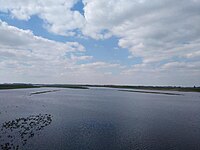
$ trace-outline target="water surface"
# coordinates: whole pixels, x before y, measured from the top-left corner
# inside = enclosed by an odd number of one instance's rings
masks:
[[[188,93],[178,92],[182,95],[167,95],[148,93],[137,93],[118,91],[118,89],[98,88],[94,88],[87,90],[75,89],[41,88],[39,89],[0,90],[0,149],[5,149],[9,147],[13,149],[36,150],[40,149],[45,150],[78,150],[82,149],[91,150],[127,150],[164,150],[168,149],[173,150],[200,150],[200,93]],[[30,93],[45,91],[50,91],[57,90],[59,91],[30,95]]]

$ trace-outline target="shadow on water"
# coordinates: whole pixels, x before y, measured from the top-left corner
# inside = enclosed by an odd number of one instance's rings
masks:
[[[32,115],[26,118],[19,118],[11,121],[5,122],[2,124],[0,134],[0,149],[5,150],[17,150],[19,149],[26,144],[29,139],[33,138],[35,134],[37,134],[47,126],[51,124],[52,120],[52,115],[48,114],[41,114],[37,115]]]

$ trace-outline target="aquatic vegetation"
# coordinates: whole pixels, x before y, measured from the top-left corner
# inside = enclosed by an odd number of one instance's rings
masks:
[[[43,130],[46,126],[50,125],[52,121],[52,115],[48,114],[43,114],[45,115],[40,114],[38,115],[32,115],[26,118],[18,118],[14,120],[3,123],[1,127],[0,134],[0,148],[3,150],[7,150],[11,149],[16,150],[20,149],[20,147],[24,146],[27,142],[27,141],[33,137],[37,134],[39,134],[39,131]]]
[[[144,93],[157,94],[171,95],[184,95],[182,94],[176,93],[162,92],[148,91],[144,91],[130,90],[119,90],[117,91],[131,92]]]
[[[41,91],[30,93],[30,97],[32,95],[38,94],[42,94],[52,92],[56,92],[61,90],[49,90],[47,91]]]

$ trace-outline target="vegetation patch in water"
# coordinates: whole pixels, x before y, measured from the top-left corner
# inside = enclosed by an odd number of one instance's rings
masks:
[[[130,90],[120,90],[118,91],[131,92],[144,93],[158,94],[172,95],[184,95],[182,94],[175,93],[161,92],[147,91],[142,91]]]
[[[33,138],[36,134],[39,134],[39,131],[43,130],[46,127],[51,124],[52,120],[52,115],[48,114],[43,114],[45,115],[40,114],[38,115],[32,115],[26,118],[20,118],[3,123],[1,127],[0,134],[0,148],[3,150],[16,150],[20,149],[27,143],[29,139]]]
[[[32,95],[41,94],[52,92],[56,92],[61,90],[49,90],[47,91],[40,91],[31,93],[30,96]]]

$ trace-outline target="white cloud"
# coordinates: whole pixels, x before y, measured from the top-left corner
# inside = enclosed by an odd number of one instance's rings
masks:
[[[75,61],[83,61],[90,60],[94,57],[92,56],[76,56],[72,54],[71,55],[71,59]]]
[[[199,77],[200,75],[199,66],[200,68],[200,63],[198,62],[191,63],[181,62],[170,62],[168,63],[163,65],[159,65],[155,67],[155,65],[149,64],[142,64],[134,65],[130,68],[121,72],[121,78],[126,78],[126,83],[129,84],[127,81],[128,81],[135,84],[136,85],[156,85],[175,86],[190,86],[199,85],[200,83]]]
[[[72,42],[62,43],[53,41],[40,37],[33,35],[32,31],[26,30],[22,30],[12,26],[9,26],[7,23],[0,21],[0,34],[5,36],[0,36],[0,51],[1,73],[6,72],[13,72],[13,77],[15,72],[19,72],[24,73],[35,75],[40,74],[48,75],[49,72],[54,72],[59,71],[65,66],[71,65],[75,62],[65,56],[67,53],[84,52],[85,48],[77,42]]]
[[[119,39],[118,46],[129,50],[131,54],[130,60],[138,57],[142,59],[142,63],[138,65],[134,65],[129,70],[124,69],[121,77],[117,77],[121,82],[126,75],[138,76],[138,80],[131,81],[137,83],[142,76],[150,80],[154,75],[154,82],[168,81],[174,84],[178,80],[184,82],[187,78],[193,85],[194,81],[199,82],[199,76],[200,69],[198,69],[200,58],[199,52],[200,42],[200,0],[111,0],[83,0],[84,8],[84,16],[79,12],[72,9],[77,0],[40,1],[40,0],[31,1],[17,0],[13,3],[13,0],[0,0],[0,11],[8,12],[14,17],[19,19],[28,20],[33,15],[38,15],[45,22],[45,26],[47,30],[56,34],[68,36],[73,36],[77,34],[77,30],[82,33],[81,37],[86,36],[96,39],[106,39],[114,36]],[[2,52],[2,56],[7,57],[13,57],[19,53],[13,53],[13,49],[20,50],[20,55],[37,59],[41,57],[50,60],[56,57],[59,58],[64,55],[66,49],[69,51],[76,51],[78,48],[81,52],[85,50],[83,46],[77,43],[60,43],[34,36],[31,31],[26,31],[18,29],[15,33],[15,27],[9,27],[12,33],[4,37],[0,36],[1,49],[6,49],[6,51]],[[100,66],[109,65],[108,63],[96,62],[94,63],[83,64],[80,66],[69,65],[65,68],[77,68],[81,67],[88,71],[92,68],[97,68]],[[74,61],[87,60],[93,58],[90,56],[76,56],[72,55],[70,59]],[[31,49],[35,49],[35,53],[22,52],[25,46]],[[187,72],[185,76],[176,77],[175,74],[180,74],[185,71]],[[145,72],[151,72],[147,78]],[[0,34],[3,35],[4,31],[2,27]],[[173,83],[170,79],[170,76],[174,79]],[[55,53],[60,53],[57,55],[49,55]],[[17,34],[18,39],[14,38]],[[50,49],[45,52],[44,49]],[[57,59],[58,62],[63,62]]]
[[[33,0],[25,0],[27,1],[21,0],[15,0],[17,1],[9,0],[0,0],[0,11],[7,12],[11,13],[12,17],[23,20],[28,20],[33,15],[37,15],[46,22],[45,27],[51,32],[62,35],[73,35],[77,32],[74,32],[73,30],[82,28],[84,24],[84,17],[77,11],[72,11],[71,9],[78,0],[51,0],[45,1],[37,0],[31,1]]]
[[[188,84],[199,84],[200,69],[199,65],[200,59],[199,55],[200,31],[200,5],[199,1],[189,0],[176,1],[172,0],[146,0],[142,1],[136,0],[120,0],[116,1],[112,0],[111,1],[101,0],[84,0],[86,6],[84,7],[87,22],[89,27],[92,26],[96,27],[96,33],[101,34],[101,31],[106,30],[114,36],[118,37],[119,41],[118,45],[122,48],[127,48],[133,55],[128,57],[133,59],[137,57],[142,58],[142,64],[134,65],[129,69],[125,70],[121,73],[123,77],[132,82],[130,83],[155,84],[179,84],[183,83]],[[92,37],[98,39],[99,36],[94,36],[95,29],[92,32]]]
[[[23,76],[23,74],[27,74],[29,76],[50,76],[64,71],[63,68],[73,65],[76,61],[69,58],[65,55],[68,53],[84,52],[85,48],[77,42],[69,42],[63,43],[50,40],[40,37],[33,35],[32,31],[19,29],[15,27],[11,26],[4,22],[0,21],[0,35],[5,35],[0,37],[0,58],[1,66],[0,64],[1,71],[1,75],[3,72],[12,73],[11,75],[5,76],[1,80],[10,81],[4,78],[12,75],[13,80],[15,75],[18,76]]]
[[[105,37],[104,34],[111,34],[119,38],[119,46],[122,48],[127,48],[131,52],[134,57],[141,57],[144,63],[150,63],[159,62],[165,60],[170,60],[176,57],[181,57],[185,58],[185,55],[190,56],[188,55],[196,54],[197,48],[199,48],[200,34],[200,26],[199,28],[200,20],[200,5],[199,1],[189,0],[176,1],[172,0],[143,0],[145,1],[137,0],[109,0],[111,1],[103,0],[84,0],[85,8],[86,27],[83,31],[83,33],[97,39],[111,37],[109,36]],[[86,30],[88,32],[84,32]]]
[[[42,54],[43,53],[48,53],[52,52],[54,53],[58,52],[75,51],[85,51],[84,47],[78,43],[76,42],[69,42],[63,43],[57,42],[33,35],[33,33],[29,30],[24,30],[11,26],[10,27],[7,23],[3,22],[0,19],[0,35],[4,35],[5,36],[0,36],[0,41],[1,47],[5,47],[10,48],[8,47],[13,47],[16,49],[22,50],[25,49],[25,50],[29,49],[29,51],[32,51],[33,49],[38,52]],[[46,49],[46,51],[43,50]]]
[[[32,32],[28,30],[24,30],[11,26],[4,22],[0,20],[0,35],[5,35],[0,37],[0,82],[20,82],[49,83],[78,83],[95,82],[99,77],[103,82],[105,75],[100,75],[104,72],[107,72],[107,68],[112,70],[112,68],[120,67],[120,65],[103,62],[89,62],[82,64],[79,62],[82,61],[90,60],[94,57],[85,55],[84,54],[86,50],[82,45],[76,42],[69,42],[63,43],[50,40],[41,37],[35,36]]]

